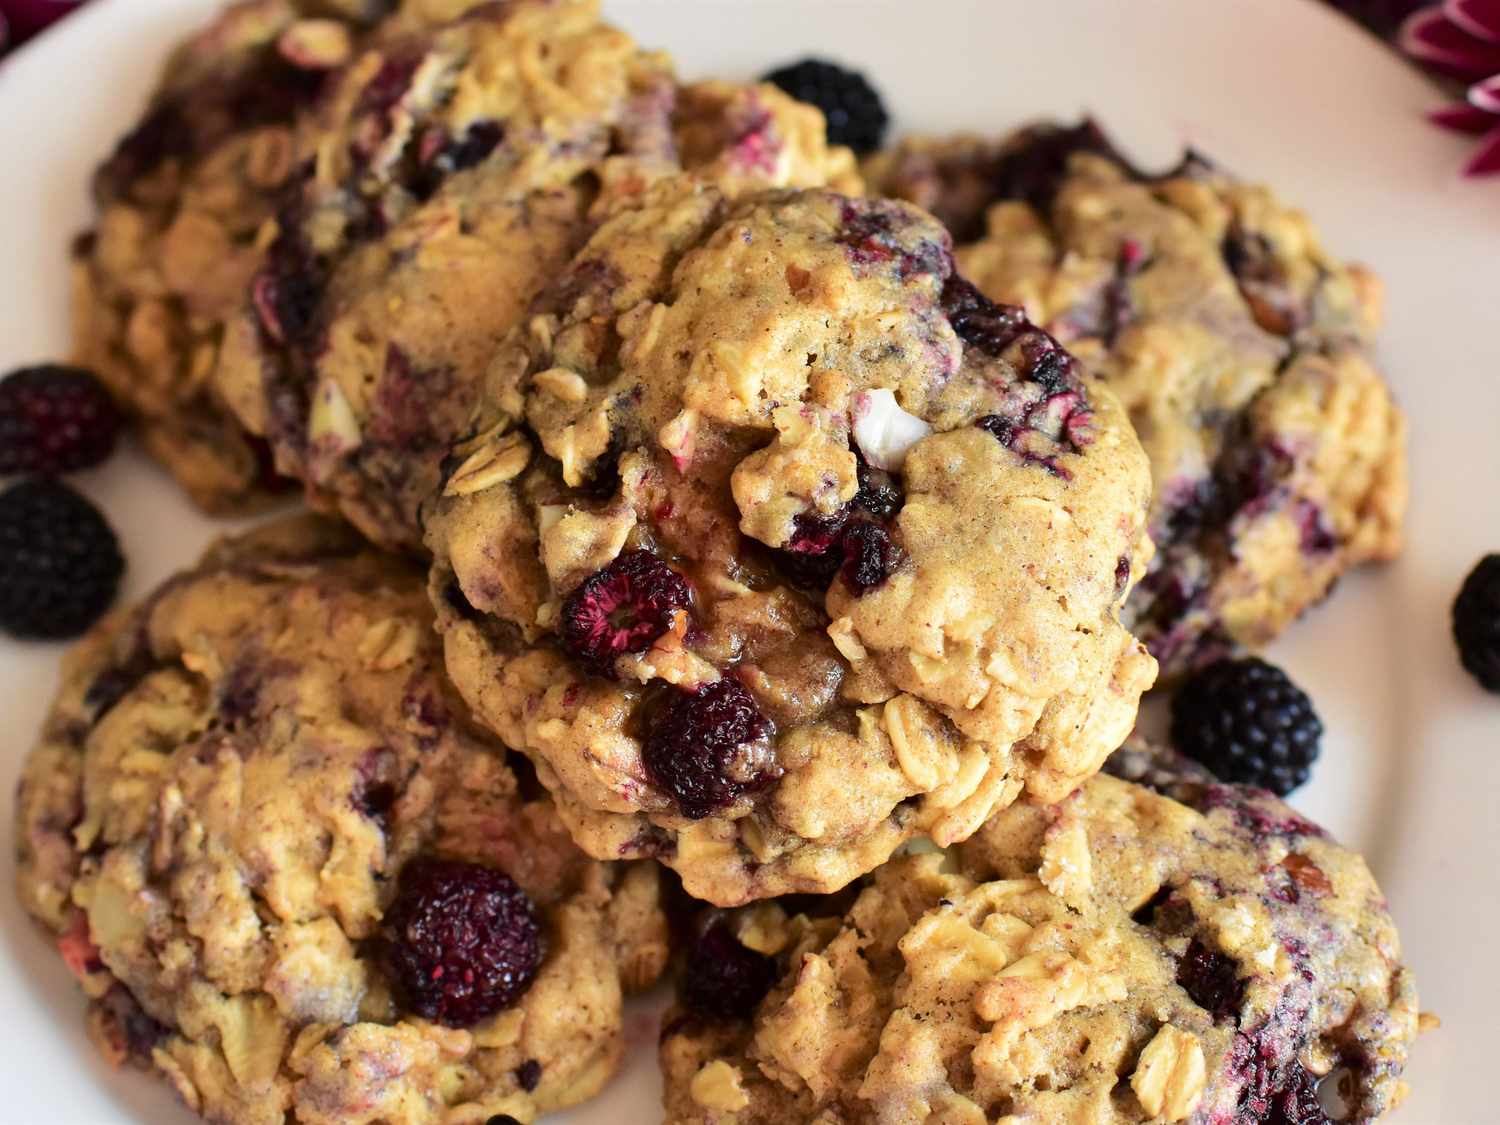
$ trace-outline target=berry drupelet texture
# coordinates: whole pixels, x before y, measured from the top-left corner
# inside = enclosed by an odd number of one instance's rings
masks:
[[[408,864],[401,874],[397,894],[382,921],[379,942],[380,959],[405,1010],[450,1027],[468,1027],[515,1003],[530,986],[540,967],[544,952],[540,926],[529,896],[505,873],[471,862],[421,857]]]
[[[613,663],[619,655],[644,652],[672,627],[677,610],[688,611],[692,598],[686,579],[646,549],[627,550],[580,584],[566,599],[562,608],[560,635],[564,650],[598,674],[613,678]]]
[[[766,782],[759,764],[771,729],[748,689],[739,681],[728,676],[690,691],[675,691],[647,737],[642,759],[652,783],[672,796],[683,816],[699,820],[729,805],[740,795]]]
[[[827,122],[827,133],[830,143],[845,145],[861,154],[871,153],[881,146],[889,121],[888,114],[878,93],[861,73],[823,60],[810,58],[766,73],[764,79],[798,100],[815,106],[823,112]]]
[[[44,365],[17,370],[0,381],[0,474],[31,473],[57,474],[91,467],[104,461],[114,449],[121,422],[119,410],[106,389],[92,373],[84,369],[57,365]]]
[[[1466,578],[1452,606],[1452,630],[1463,667],[1488,691],[1500,694],[1500,554],[1491,553],[1481,559]]]
[[[62,482],[47,478],[30,478],[13,485],[0,495],[0,629],[19,637],[42,639],[63,639],[78,636],[94,624],[113,603],[125,565],[116,536],[95,505]]]
[[[1171,735],[1176,750],[1206,766],[1222,781],[1258,786],[1283,797],[1305,782],[1319,753],[1323,727],[1307,695],[1278,668],[1256,657],[1218,661],[1191,675],[1179,689],[1172,703]]]

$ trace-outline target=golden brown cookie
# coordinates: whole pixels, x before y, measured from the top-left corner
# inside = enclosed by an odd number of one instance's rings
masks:
[[[74,357],[100,375],[117,398],[137,417],[147,450],[166,466],[199,505],[214,513],[245,509],[288,487],[274,476],[267,447],[245,434],[210,384],[226,319],[237,307],[260,258],[259,232],[297,163],[296,121],[315,103],[327,74],[350,57],[361,26],[375,13],[376,3],[311,0],[241,0],[173,51],[146,114],[94,176],[95,224],[74,246]]]
[[[874,867],[914,833],[958,841],[1024,790],[1056,800],[1093,772],[1126,734],[1155,667],[1115,616],[1150,549],[1141,531],[1148,487],[1145,459],[1113,396],[1016,309],[994,306],[954,272],[946,233],[929,215],[907,205],[805,189],[734,198],[696,176],[666,182],[614,213],[536,301],[489,370],[471,440],[457,446],[429,526],[433,581],[452,674],[480,718],[531,757],[578,841],[593,856],[656,855],[681,874],[690,893],[724,905],[791,891],[830,891]]]
[[[668,1121],[776,1125],[786,1122],[1067,1122],[1318,1123],[1374,1120],[1400,1099],[1400,1074],[1418,1024],[1415,990],[1381,894],[1362,860],[1264,792],[1183,781],[1173,789],[1186,803],[1101,775],[1058,806],[1012,805],[951,854],[916,854],[893,860],[874,875],[841,919],[769,903],[706,921],[686,966],[679,1007],[667,1017],[661,1050]]]
[[[24,772],[18,798],[19,891],[24,905],[51,933],[90,1000],[90,1029],[107,1054],[160,1072],[195,1111],[217,1122],[482,1122],[497,1113],[524,1120],[593,1095],[622,1056],[621,993],[650,984],[665,960],[666,936],[652,867],[593,863],[574,847],[545,798],[519,785],[499,744],[473,727],[445,679],[420,576],[401,562],[367,553],[344,528],[303,518],[219,544],[197,568],[169,580],[138,608],[114,616],[68,657],[61,694]]]
[[[1159,551],[1124,615],[1170,675],[1239,647],[1260,648],[1329,592],[1340,574],[1365,561],[1391,558],[1399,549],[1407,495],[1405,421],[1369,356],[1380,313],[1380,284],[1367,270],[1339,262],[1324,250],[1307,219],[1265,189],[1233,179],[1192,154],[1174,171],[1158,176],[1135,169],[1087,122],[1073,129],[1040,126],[998,143],[969,137],[910,141],[867,165],[874,187],[935,205],[976,240],[957,253],[961,265],[989,297],[1021,304],[1100,372],[1122,399],[1151,459],[1155,488],[1150,529]],[[976,229],[987,206],[987,227]]]
[[[596,0],[518,0],[508,4],[410,3],[376,31],[325,93],[302,167],[267,239],[267,254],[233,323],[214,382],[248,429],[270,441],[279,470],[303,482],[314,505],[342,513],[379,544],[410,549],[421,547],[420,510],[438,485],[443,458],[470,418],[477,383],[504,334],[515,324],[538,288],[561,271],[587,236],[606,200],[636,194],[654,179],[689,162],[722,183],[823,183],[831,176],[853,177],[852,156],[825,146],[821,115],[768,87],[705,85],[680,89],[665,58],[600,20]]]

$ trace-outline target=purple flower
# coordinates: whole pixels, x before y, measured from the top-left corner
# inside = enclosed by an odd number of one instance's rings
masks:
[[[1464,175],[1477,176],[1500,173],[1500,0],[1446,0],[1442,3],[1422,8],[1412,14],[1402,25],[1397,42],[1407,54],[1430,67],[1468,84],[1466,100],[1433,112],[1429,119],[1444,128],[1481,138],[1479,149],[1464,167]]]

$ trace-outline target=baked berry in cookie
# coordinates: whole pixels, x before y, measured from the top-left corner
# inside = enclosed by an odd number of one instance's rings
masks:
[[[1020,304],[1100,373],[1122,400],[1151,459],[1155,488],[1150,530],[1158,550],[1124,617],[1171,675],[1240,647],[1259,648],[1328,593],[1339,576],[1361,562],[1392,557],[1399,548],[1407,494],[1404,420],[1368,353],[1380,315],[1379,283],[1366,271],[1331,258],[1306,219],[1266,190],[1232,179],[1193,154],[1163,176],[1142,174],[1118,156],[1095,126],[1039,127],[997,144],[967,138],[909,143],[869,166],[876,188],[940,203],[968,232],[988,204],[987,229],[956,256],[987,296]]]
[[[227,318],[236,307],[260,256],[259,231],[296,164],[295,121],[316,102],[328,73],[351,56],[361,22],[375,14],[376,3],[317,3],[312,0],[241,0],[174,50],[146,114],[99,169],[93,183],[97,215],[92,229],[77,240],[73,251],[75,355],[97,374],[138,420],[147,450],[167,467],[198,504],[214,512],[249,507],[278,489],[265,445],[246,436],[210,383]]]
[[[500,744],[474,727],[446,682],[420,575],[400,561],[365,553],[350,531],[304,518],[221,543],[194,569],[169,580],[137,608],[111,617],[67,659],[61,692],[20,784],[16,817],[20,899],[51,935],[88,996],[90,1031],[109,1057],[149,1068],[171,1082],[189,1107],[213,1122],[480,1122],[497,1113],[523,1120],[590,1097],[612,1073],[622,1053],[621,992],[650,984],[666,959],[666,934],[653,867],[594,863],[573,845],[544,796],[516,780]]]
[[[1279,1123],[1371,1122],[1400,1100],[1401,1072],[1418,1024],[1416,992],[1383,898],[1363,861],[1266,793],[1214,784],[1178,783],[1181,801],[1102,775],[1056,806],[1012,804],[951,854],[910,854],[879,868],[841,919],[767,903],[737,911],[704,931],[720,968],[713,990],[697,989],[691,960],[661,1042],[667,1121],[775,1125],[790,1121],[986,1123],[996,1121]]]
[[[505,4],[438,4],[452,20],[418,19],[409,6],[375,31],[326,91],[307,151],[266,239],[269,246],[231,329],[215,382],[249,429],[270,441],[279,470],[303,482],[316,506],[341,512],[381,545],[419,548],[421,508],[439,484],[441,461],[469,418],[476,384],[503,336],[518,320],[538,288],[562,269],[585,239],[604,200],[636,193],[656,177],[690,162],[730,183],[820,183],[837,170],[852,174],[852,156],[827,150],[819,114],[769,87],[702,86],[680,91],[667,61],[600,20],[595,0],[520,0]]]
[[[946,232],[927,214],[904,204],[803,189],[732,198],[699,177],[680,177],[617,210],[537,299],[488,372],[471,437],[456,447],[428,526],[433,588],[453,677],[482,720],[531,757],[580,845],[594,856],[655,855],[680,873],[690,894],[721,904],[842,886],[917,833],[952,843],[1023,792],[1058,800],[1094,771],[1127,732],[1155,667],[1115,615],[1150,550],[1142,533],[1148,486],[1145,458],[1113,396],[1019,310],[990,303],[954,271]]]

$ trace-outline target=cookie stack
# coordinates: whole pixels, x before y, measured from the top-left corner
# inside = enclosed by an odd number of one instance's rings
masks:
[[[1380,312],[1375,279],[1326,255],[1301,215],[1196,158],[1160,177],[1136,170],[1092,127],[909,142],[859,163],[818,111],[771,85],[678,81],[669,60],[601,21],[592,0],[405,0],[399,6],[248,0],[176,50],[149,113],[97,173],[97,227],[75,245],[78,353],[133,415],[148,447],[205,509],[244,512],[298,487],[313,510],[223,542],[136,607],[107,618],[77,649],[18,796],[20,892],[86,990],[93,1036],[112,1057],[155,1070],[209,1121],[520,1123],[593,1097],[621,1063],[623,998],[671,971],[679,992],[660,1034],[670,1122],[1369,1121],[1395,1104],[1419,1011],[1385,904],[1364,863],[1265,791],[1226,783],[1132,732],[1147,689],[1265,644],[1352,566],[1396,551],[1405,496],[1403,422],[1367,355]]]

